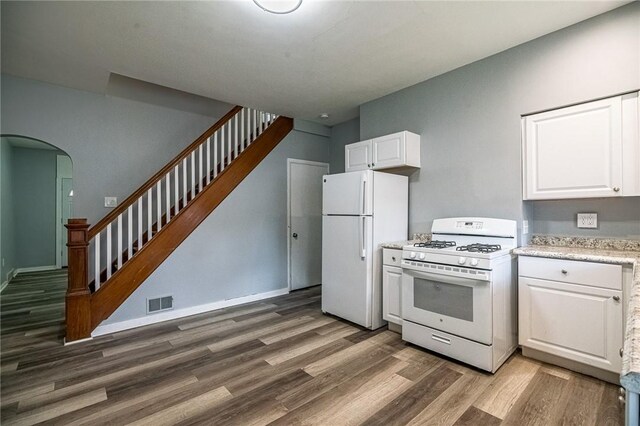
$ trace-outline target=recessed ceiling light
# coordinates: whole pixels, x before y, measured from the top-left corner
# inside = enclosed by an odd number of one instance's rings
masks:
[[[302,0],[253,0],[255,4],[263,10],[270,13],[277,14],[287,14],[292,12],[299,8],[302,3]]]
[[[327,113],[321,113],[319,116],[319,118],[323,119],[327,119],[329,118],[329,114]]]

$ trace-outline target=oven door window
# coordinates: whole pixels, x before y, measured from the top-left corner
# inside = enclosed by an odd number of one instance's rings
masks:
[[[473,287],[451,284],[415,277],[413,281],[414,289],[414,307],[426,311],[439,314],[448,317],[473,322],[474,317],[473,308]]]

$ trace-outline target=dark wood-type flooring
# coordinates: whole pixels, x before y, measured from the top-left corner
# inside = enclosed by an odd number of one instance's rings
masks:
[[[65,275],[64,271],[20,275],[1,294],[1,424],[137,424],[162,425],[187,424],[238,425],[270,424],[283,425],[315,424],[320,425],[402,425],[406,424],[447,425],[623,425],[623,407],[619,406],[617,386],[515,355],[493,376],[402,342],[400,335],[384,330],[371,332],[320,313],[320,288],[314,288],[267,300],[96,338],[92,341],[68,346],[62,346]]]

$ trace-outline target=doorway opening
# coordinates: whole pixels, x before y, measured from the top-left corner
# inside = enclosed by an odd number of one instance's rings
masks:
[[[329,164],[325,163],[294,159],[287,159],[287,202],[288,284],[290,291],[321,284],[322,274],[322,176],[329,174]]]
[[[1,177],[0,192],[0,280],[5,286],[17,273],[32,273],[63,268],[67,265],[66,230],[64,226],[68,218],[73,216],[73,188],[72,161],[67,153],[48,143],[28,137],[13,135],[1,135],[0,140],[0,173]]]

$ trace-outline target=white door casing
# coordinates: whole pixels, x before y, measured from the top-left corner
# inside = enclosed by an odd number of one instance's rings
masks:
[[[288,278],[289,290],[294,290],[321,284],[322,278],[322,184],[323,175],[329,174],[329,165],[325,163],[314,162],[294,159],[287,159],[288,177],[287,237],[288,245]]]
[[[67,219],[73,215],[72,204],[70,202],[68,193],[63,198],[63,179],[70,179],[72,188],[72,163],[70,158],[66,155],[58,155],[56,159],[56,229],[56,267],[60,268],[67,265],[66,259],[68,251],[66,246],[67,236],[67,230],[65,226]],[[65,208],[67,209],[65,217]]]
[[[61,207],[62,221],[62,225],[65,230],[64,226],[73,215],[73,182],[72,178],[62,178],[61,192],[60,196],[62,201]],[[67,242],[67,232],[62,232],[61,263],[61,267],[65,267],[68,266],[68,251],[66,246]]]

